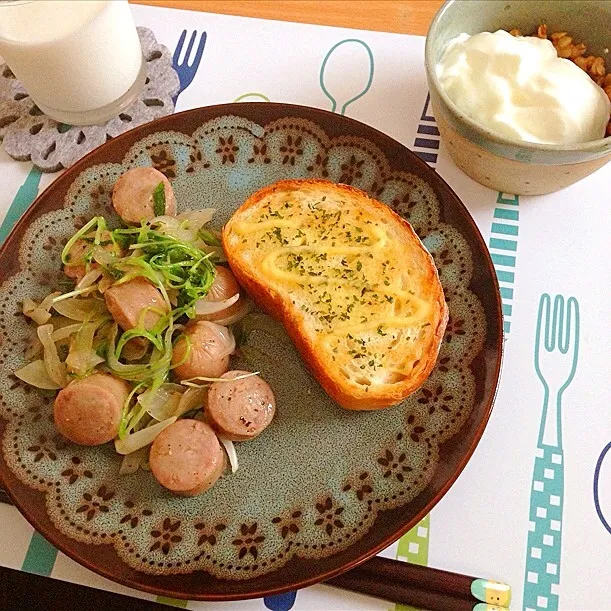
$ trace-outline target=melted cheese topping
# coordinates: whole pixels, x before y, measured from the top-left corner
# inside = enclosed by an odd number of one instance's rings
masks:
[[[263,213],[260,206],[233,225],[235,252],[243,250],[256,271],[265,277],[270,286],[291,300],[297,314],[303,316],[305,328],[314,330],[316,347],[328,353],[328,360],[336,365],[348,380],[365,388],[372,384],[392,384],[414,374],[422,354],[434,332],[431,324],[432,302],[423,291],[429,281],[425,276],[428,266],[427,253],[412,247],[406,248],[389,234],[390,229],[376,212],[344,202],[338,194],[327,195],[319,201],[301,192],[272,194]]]

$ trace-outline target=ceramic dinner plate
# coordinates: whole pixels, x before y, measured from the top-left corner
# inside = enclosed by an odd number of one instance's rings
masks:
[[[15,504],[36,529],[62,551],[90,569],[126,585],[159,594],[195,599],[228,600],[281,592],[324,580],[379,552],[417,523],[448,490],[472,454],[490,415],[500,369],[502,346],[501,304],[493,267],[483,240],[464,205],[438,175],[398,142],[357,121],[316,109],[279,104],[243,103],[196,109],[160,119],[109,141],[59,177],[34,203],[6,241],[0,253],[0,432],[1,436],[0,475]],[[317,384],[284,334],[263,313],[250,316],[236,367],[259,370],[277,394],[277,417],[260,438],[237,445],[240,469],[223,477],[211,490],[195,498],[179,498],[163,490],[148,471],[119,477],[120,459],[111,444],[90,449],[68,443],[57,434],[52,421],[52,397],[25,386],[10,373],[24,364],[24,350],[36,331],[19,312],[24,297],[39,299],[64,282],[59,256],[65,240],[94,215],[114,216],[109,198],[116,178],[129,168],[152,165],[165,174],[173,184],[180,209],[210,207],[217,209],[212,225],[220,228],[251,192],[280,179],[322,177],[361,188],[409,220],[435,259],[451,314],[435,370],[421,389],[397,407],[369,412],[344,411]]]

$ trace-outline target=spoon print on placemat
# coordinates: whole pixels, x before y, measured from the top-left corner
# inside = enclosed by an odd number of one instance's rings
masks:
[[[553,301],[549,294],[545,293],[540,297],[535,336],[534,359],[535,371],[543,387],[543,402],[530,496],[529,529],[527,541],[523,604],[525,611],[543,610],[554,611],[559,608],[559,595],[564,487],[564,459],[562,441],[562,397],[575,375],[578,360],[580,333],[580,317],[578,301],[575,297],[556,296]]]
[[[331,111],[342,115],[346,114],[347,107],[365,95],[369,90],[373,81],[374,73],[374,58],[371,49],[364,41],[357,39],[346,39],[335,44],[327,53],[322,62],[319,79],[320,86],[324,94],[331,102]],[[345,77],[349,72],[350,78]]]

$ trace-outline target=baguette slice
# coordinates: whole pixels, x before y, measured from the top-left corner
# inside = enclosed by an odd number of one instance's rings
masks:
[[[449,314],[434,261],[409,224],[388,207],[355,188],[322,180],[286,180],[263,188],[248,198],[224,227],[222,237],[229,263],[239,282],[262,308],[282,322],[310,370],[328,394],[345,409],[372,410],[397,404],[423,384],[434,366]]]

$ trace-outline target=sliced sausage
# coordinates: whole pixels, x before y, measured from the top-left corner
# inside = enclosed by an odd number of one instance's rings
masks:
[[[212,486],[221,475],[225,467],[225,454],[212,428],[205,423],[191,419],[183,419],[175,422],[161,432],[152,444],[149,457],[149,462],[152,473],[160,484],[174,493],[186,496],[194,496],[203,492]]]
[[[217,302],[226,300],[240,293],[240,287],[233,273],[226,267],[217,264],[215,278],[211,287],[204,301]],[[206,320],[213,321],[226,318],[232,315],[239,310],[242,306],[241,300],[239,300],[227,308],[219,312],[196,316],[196,320]]]
[[[269,385],[258,376],[250,376],[234,381],[214,382],[209,389],[206,413],[211,424],[219,433],[232,440],[239,441],[251,439],[259,435],[271,422],[275,414],[276,407],[273,392]],[[232,380],[237,377],[246,375],[250,372],[240,371],[229,371],[221,377]]]
[[[64,273],[78,284],[86,274],[86,263],[85,258],[92,254],[95,245],[93,241],[95,237],[95,231],[76,241],[70,249],[67,255],[67,262],[64,266]],[[113,242],[108,231],[101,232],[100,247],[105,251],[114,254],[119,258],[123,256],[123,252],[119,245]],[[92,269],[99,267],[98,263],[94,261],[90,264]]]
[[[54,419],[56,427],[62,435],[74,443],[90,446],[99,445],[112,440],[117,436],[121,417],[122,408],[130,392],[129,383],[108,374],[95,373],[87,377],[73,381],[59,392],[54,403]]]
[[[235,343],[231,334],[227,328],[208,321],[192,321],[187,326],[183,335],[177,340],[173,350],[172,361],[174,375],[180,380],[198,377],[219,377],[228,370],[229,362],[229,357],[235,346]]]
[[[118,215],[128,224],[138,224],[143,220],[150,220],[157,216],[154,206],[153,193],[160,183],[164,184],[165,202],[165,209],[161,214],[168,215],[176,215],[176,200],[170,182],[161,172],[151,167],[137,167],[129,170],[120,176],[114,186],[112,194],[112,203]]]
[[[159,290],[143,277],[138,277],[127,282],[114,285],[104,293],[106,305],[111,315],[124,331],[142,326],[146,330],[150,329],[158,323],[163,314],[167,312],[167,307],[162,295]]]

